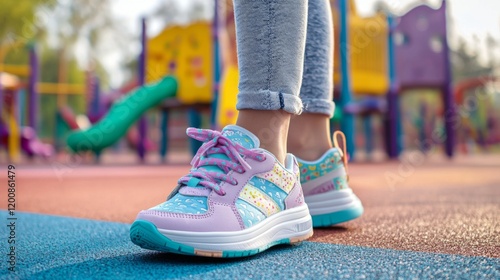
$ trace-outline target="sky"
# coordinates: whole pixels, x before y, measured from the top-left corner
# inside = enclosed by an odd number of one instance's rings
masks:
[[[485,53],[486,47],[486,37],[488,33],[500,42],[500,0],[447,0],[450,15],[449,22],[452,23],[450,33],[450,39],[452,47],[460,36]],[[160,4],[162,0],[113,0],[113,10],[116,16],[120,18],[130,33],[136,35],[140,33],[139,22],[141,17],[151,14],[154,10]],[[425,2],[434,7],[439,7],[442,0],[381,0],[384,2],[388,4],[391,9],[397,13],[402,14],[410,9],[413,5]],[[368,15],[372,14],[375,3],[380,0],[355,0],[357,8],[360,14],[364,15]],[[108,57],[104,63],[111,71],[120,71],[116,64],[121,58],[119,54]],[[205,0],[178,0],[181,8],[187,9],[191,3],[196,1],[210,5],[211,1]],[[159,31],[161,26],[153,24],[148,30],[149,35],[153,35]],[[118,74],[113,79],[113,84],[119,84],[124,77]],[[138,42],[132,44],[134,52],[138,53],[140,47]],[[483,62],[487,62],[487,55],[481,55]],[[496,57],[500,59],[500,51],[497,50]]]
[[[483,44],[488,33],[500,40],[500,0],[447,0],[450,16],[449,20],[452,25],[450,32],[451,39],[455,39],[457,35],[471,42],[475,41],[474,36],[477,36]],[[413,0],[384,0],[392,9],[398,13],[403,13],[409,10],[414,4],[420,2]],[[373,12],[373,6],[378,0],[356,0],[357,7],[361,14],[368,15]],[[419,1],[426,2],[431,6],[438,8],[441,4],[441,0]]]

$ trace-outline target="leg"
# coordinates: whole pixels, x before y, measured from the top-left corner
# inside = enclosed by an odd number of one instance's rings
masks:
[[[309,0],[308,20],[303,79],[301,91],[301,97],[305,107],[302,115],[293,117],[291,121],[288,142],[288,149],[296,155],[300,169],[300,178],[306,202],[313,220],[313,226],[328,226],[348,221],[358,217],[362,214],[363,210],[361,202],[348,186],[347,166],[344,165],[345,153],[339,149],[337,144],[332,149],[329,121],[333,114],[334,109],[333,96],[333,58],[332,21],[329,0]]]
[[[307,15],[307,1],[296,1],[292,5],[286,1],[267,0],[263,1],[247,1],[237,0],[234,2],[240,79],[237,108],[240,112],[238,117],[237,124],[247,129],[261,139],[261,146],[274,154],[280,162],[283,162],[286,154],[286,140],[291,114],[299,114],[302,110],[302,104],[298,96],[300,90],[302,77]]]
[[[307,160],[313,160],[317,159],[332,147],[329,123],[334,111],[333,94],[333,30],[330,3],[326,0],[310,0],[308,10],[307,37],[306,41],[304,67],[302,85],[300,91],[300,96],[304,105],[304,113],[299,116],[294,116],[291,121],[288,142],[288,148],[290,152],[302,159]]]

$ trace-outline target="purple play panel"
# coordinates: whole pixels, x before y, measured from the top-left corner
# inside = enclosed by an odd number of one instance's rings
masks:
[[[448,52],[446,45],[446,6],[444,1],[440,8],[436,10],[426,5],[419,6],[413,9],[398,19],[397,25],[394,31],[394,37],[397,75],[399,84],[402,88],[427,87],[440,87],[449,82],[447,74]]]
[[[445,139],[444,144],[446,153],[449,157],[453,156],[455,140],[454,121],[455,110],[453,97],[450,58],[447,35],[446,0],[443,0],[440,8],[434,9],[426,5],[418,6],[399,18],[396,26],[392,34],[395,47],[395,81],[400,91],[409,88],[427,88],[431,87],[439,89],[442,93],[444,113],[443,115],[445,128]],[[395,139],[391,140],[396,144]]]

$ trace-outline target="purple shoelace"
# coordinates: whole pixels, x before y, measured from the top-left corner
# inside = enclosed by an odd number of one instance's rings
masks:
[[[220,187],[220,182],[224,181],[236,186],[238,183],[229,173],[233,171],[241,174],[252,168],[242,156],[256,160],[261,162],[265,160],[265,156],[262,152],[252,151],[232,141],[220,132],[207,129],[187,128],[187,135],[192,138],[203,142],[203,145],[201,146],[191,162],[191,165],[194,167],[189,174],[179,179],[178,184],[187,185],[190,180],[197,180],[197,185],[203,186],[211,189],[221,196],[226,194]],[[203,166],[217,166],[224,172],[211,171],[204,169]],[[225,154],[230,160],[210,157],[215,154]]]

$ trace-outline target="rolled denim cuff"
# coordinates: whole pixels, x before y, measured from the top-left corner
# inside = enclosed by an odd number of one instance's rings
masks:
[[[243,92],[238,93],[238,100],[236,108],[239,110],[245,109],[262,110],[283,110],[289,113],[297,115],[301,114],[303,110],[303,105],[301,99],[297,96],[290,94],[286,94],[281,92],[277,92],[266,90],[259,90],[261,91],[253,92],[249,91]]]
[[[304,99],[302,100],[304,107],[304,113],[312,113],[328,115],[330,118],[333,116],[335,108],[335,104],[333,101],[324,99]]]

